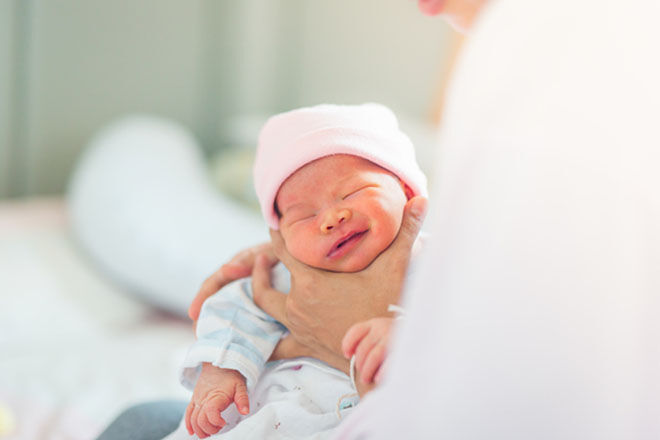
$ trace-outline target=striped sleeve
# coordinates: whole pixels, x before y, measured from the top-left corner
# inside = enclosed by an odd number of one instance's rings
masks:
[[[247,278],[230,284],[206,300],[201,311],[196,330],[197,339],[190,347],[183,364],[180,378],[183,385],[189,389],[193,389],[200,372],[202,363],[210,363],[218,367],[238,370],[246,378],[248,389],[255,384],[263,370],[264,366],[282,335],[286,332],[286,328],[255,305],[252,298],[251,279]],[[273,272],[273,283],[278,290],[288,291],[288,273],[283,273],[280,264]]]

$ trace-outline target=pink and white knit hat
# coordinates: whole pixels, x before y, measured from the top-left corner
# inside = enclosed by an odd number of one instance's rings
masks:
[[[364,158],[392,172],[410,187],[414,194],[427,196],[427,180],[416,161],[414,147],[409,138],[400,130],[395,115],[384,105],[369,103],[355,106],[322,104],[317,106],[298,109],[276,115],[269,119],[260,132],[254,167],[254,182],[262,213],[269,227],[277,231],[279,222],[274,206],[277,193],[282,183],[297,170],[306,164],[322,157],[337,154],[348,154]]]

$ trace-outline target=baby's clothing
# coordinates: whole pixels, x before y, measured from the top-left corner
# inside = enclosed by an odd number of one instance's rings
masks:
[[[340,421],[346,417],[356,405],[359,399],[347,376],[339,371],[311,358],[299,358],[291,360],[269,362],[255,387],[249,390],[250,404],[250,414],[246,416],[241,415],[233,404],[221,414],[228,424],[218,433],[211,437],[226,440],[273,440],[288,439],[321,440],[331,438]],[[192,438],[187,431],[183,420],[177,430],[165,440],[180,440]]]
[[[334,429],[359,401],[358,395],[347,375],[314,358],[298,358],[271,362],[267,361],[281,337],[286,333],[287,329],[254,304],[250,277],[230,284],[204,302],[197,326],[197,339],[190,348],[183,363],[181,379],[184,386],[192,390],[201,371],[202,363],[207,362],[221,368],[235,369],[246,377],[250,402],[250,414],[242,416],[233,404],[222,413],[227,425],[213,437],[225,439],[328,439]],[[290,274],[282,264],[277,264],[272,273],[273,288],[287,293],[290,288]],[[190,439],[183,420],[178,429],[166,439]]]
[[[207,362],[221,368],[228,368],[237,370],[246,378],[248,389],[253,388],[263,371],[267,361],[278,342],[287,330],[284,326],[262,310],[254,303],[250,277],[231,283],[205,301],[201,310],[196,329],[196,340],[189,349],[182,367],[181,380],[185,387],[192,390],[201,371],[201,363]],[[283,264],[277,264],[273,270],[271,277],[273,287],[282,292],[288,292],[290,288],[290,276]]]

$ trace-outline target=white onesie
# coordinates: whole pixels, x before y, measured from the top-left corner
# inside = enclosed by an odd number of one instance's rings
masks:
[[[218,367],[239,370],[246,378],[250,403],[250,413],[246,416],[241,415],[233,404],[221,414],[228,424],[212,438],[225,439],[324,439],[330,437],[334,429],[359,401],[358,395],[347,375],[314,358],[305,357],[271,362],[267,361],[279,340],[286,332],[286,328],[256,306],[252,299],[251,278],[233,282],[211,297],[204,303],[197,325],[197,339],[186,355],[181,373],[181,382],[187,388],[192,390],[201,370],[202,363],[210,363]],[[288,292],[290,288],[290,273],[280,264],[273,269],[272,278],[273,285],[277,290]],[[190,438],[183,420],[178,429],[166,439],[170,440]]]

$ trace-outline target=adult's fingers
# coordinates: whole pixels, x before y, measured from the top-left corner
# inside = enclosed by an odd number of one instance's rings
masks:
[[[355,349],[363,338],[368,334],[370,327],[366,322],[361,322],[352,326],[346,333],[342,340],[342,351],[345,357],[349,358],[355,353]]]
[[[188,310],[188,315],[193,321],[197,321],[203,303],[207,298],[215,293],[229,283],[235,280],[249,276],[253,268],[256,255],[261,254],[265,255],[271,267],[276,264],[278,260],[273,251],[273,247],[269,241],[244,250],[234,255],[230,261],[222,266],[204,281],[192,303]]]
[[[256,305],[288,328],[289,324],[286,313],[286,295],[273,288],[271,284],[270,273],[271,268],[265,256],[259,255],[256,260],[252,274],[252,281],[253,299]]]
[[[198,320],[202,305],[205,300],[217,290],[213,290],[216,283],[216,279],[222,276],[222,268],[221,268],[206,279],[203,283],[188,309],[188,315],[191,320],[196,321]]]
[[[237,382],[234,397],[234,401],[236,406],[241,414],[246,415],[249,413],[249,400],[247,392],[246,384],[242,382]]]
[[[206,299],[215,293],[227,284],[237,279],[245,277],[249,275],[251,270],[251,266],[230,265],[228,264],[221,267],[204,281],[197,294],[193,300],[188,310],[188,316],[194,321],[198,320],[202,305]]]
[[[279,260],[283,262],[285,261],[281,258],[285,255],[282,255],[286,248],[283,238],[279,230],[269,229],[269,232],[273,248],[273,252],[281,259]]]
[[[257,255],[263,255],[266,259],[268,263],[271,267],[278,263],[279,260],[274,251],[273,245],[271,242],[267,242],[253,248],[255,255],[255,259]]]
[[[237,254],[227,263],[222,267],[226,267],[228,271],[227,275],[232,276],[236,270],[245,274],[239,277],[248,276],[251,272],[257,255],[265,255],[271,266],[279,262],[273,250],[273,246],[271,242],[266,242],[241,251]]]

